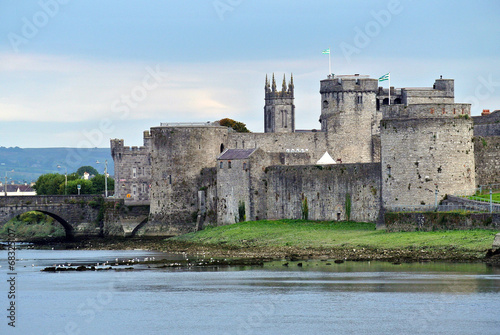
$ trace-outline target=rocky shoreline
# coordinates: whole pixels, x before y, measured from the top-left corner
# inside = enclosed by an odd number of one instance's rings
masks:
[[[247,260],[248,264],[265,261],[276,260],[288,260],[292,261],[305,260],[368,261],[386,261],[396,263],[437,261],[454,262],[482,262],[492,264],[500,264],[500,250],[471,251],[450,246],[445,248],[434,248],[424,247],[420,248],[386,249],[342,247],[336,248],[302,248],[291,246],[266,248],[251,246],[237,248],[229,246],[175,241],[162,238],[103,239],[98,239],[67,241],[37,241],[30,247],[43,249],[50,248],[60,249],[99,250],[147,250],[174,253],[184,253],[193,257],[206,258]]]

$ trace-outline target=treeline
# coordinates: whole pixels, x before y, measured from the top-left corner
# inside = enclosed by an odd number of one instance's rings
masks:
[[[99,174],[92,166],[82,166],[77,171],[67,175],[67,185],[66,182],[65,174],[53,173],[44,174],[39,177],[33,187],[36,191],[38,195],[71,195],[78,194],[78,185],[80,185],[80,194],[103,194],[105,191],[105,174]],[[112,193],[114,189],[114,179],[108,177],[107,182],[108,192]],[[83,178],[85,172],[89,173],[89,179],[87,180]]]

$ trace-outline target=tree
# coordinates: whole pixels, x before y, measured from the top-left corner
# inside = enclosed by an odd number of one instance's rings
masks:
[[[218,121],[221,126],[231,127],[233,129],[237,132],[245,133],[249,133],[250,131],[246,128],[246,124],[227,118],[225,118]]]
[[[47,174],[40,175],[33,187],[36,191],[38,195],[47,195],[64,194],[65,176],[57,173],[51,173]],[[62,193],[61,190],[61,184],[62,186]]]
[[[76,172],[77,175],[81,177],[83,177],[85,172],[90,173],[88,174],[96,176],[99,174],[97,170],[94,167],[90,166],[83,166],[79,168],[78,169]]]
[[[105,178],[104,174],[98,174],[93,178],[91,179],[93,186],[94,190],[94,194],[103,194],[105,191]],[[109,177],[107,179],[108,187],[107,185],[108,192],[113,191],[114,189],[114,179]]]
[[[95,194],[93,185],[91,180],[80,179],[76,179],[74,180],[68,181],[67,190],[67,194],[71,194],[75,195],[78,194],[78,190],[77,186],[80,185],[81,189],[80,190],[80,194]]]

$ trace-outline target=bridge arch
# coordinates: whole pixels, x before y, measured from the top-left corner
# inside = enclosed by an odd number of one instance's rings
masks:
[[[137,231],[145,225],[148,221],[149,217],[147,217],[141,221],[132,231],[129,236],[130,237],[132,237],[136,235]]]
[[[62,225],[65,231],[66,235],[66,239],[73,239],[74,237],[74,228],[63,218],[55,213],[44,210],[38,209],[24,209],[22,210],[16,211],[7,215],[4,219],[5,222],[3,222],[2,226],[19,215],[20,215],[27,212],[39,212],[49,216],[56,220],[56,221]]]

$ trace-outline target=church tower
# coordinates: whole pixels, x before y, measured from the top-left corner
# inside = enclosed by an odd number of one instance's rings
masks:
[[[285,75],[283,79],[282,87],[281,91],[277,91],[275,78],[273,73],[272,80],[272,84],[270,84],[266,74],[265,93],[264,122],[264,129],[266,133],[286,133],[295,132],[295,116],[294,95],[293,74],[288,85],[287,86]]]

